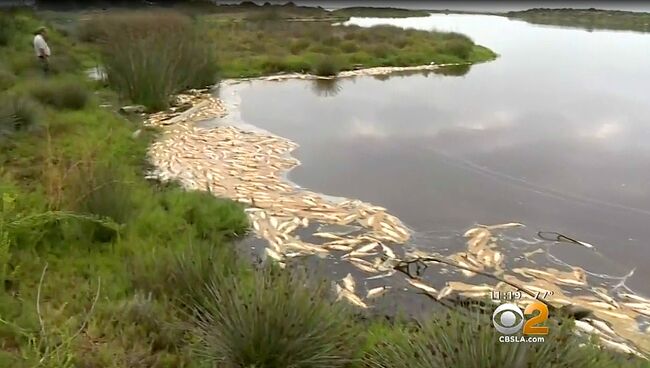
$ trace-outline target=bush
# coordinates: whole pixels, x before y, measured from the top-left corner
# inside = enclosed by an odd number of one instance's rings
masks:
[[[304,39],[300,39],[292,42],[290,48],[290,52],[295,55],[308,48],[310,44],[309,40]]]
[[[615,356],[608,352],[601,352],[586,341],[576,336],[572,331],[573,324],[568,319],[553,323],[544,343],[535,344],[513,343],[499,343],[499,334],[493,327],[489,316],[477,313],[469,316],[454,312],[450,312],[425,321],[417,328],[398,327],[398,331],[393,328],[390,336],[374,336],[369,339],[376,341],[364,358],[367,368],[380,368],[481,367],[519,367],[556,368],[561,367],[572,368],[611,367],[622,366],[622,361],[615,362]]]
[[[338,61],[333,57],[324,55],[318,59],[313,68],[312,72],[317,75],[322,76],[332,76],[338,74],[340,70],[340,65]]]
[[[0,46],[6,46],[10,43],[14,36],[15,32],[14,24],[9,16],[4,14],[0,14]]]
[[[248,220],[241,205],[230,200],[217,198],[208,192],[196,191],[184,191],[180,189],[173,189],[164,194],[162,201],[162,205],[170,214],[181,218],[196,232],[195,236],[200,239],[213,241],[217,241],[242,235],[248,230]]]
[[[42,103],[61,109],[71,109],[78,110],[84,108],[89,99],[89,92],[79,81],[63,80],[49,80],[30,87],[30,94]]]
[[[170,242],[162,247],[149,248],[145,251],[136,251],[130,259],[128,267],[132,282],[136,290],[140,290],[157,298],[170,300],[183,310],[191,307],[192,301],[204,294],[204,287],[210,280],[218,274],[230,277],[245,277],[249,265],[242,262],[232,248],[220,242],[190,241],[183,240],[175,243]]]
[[[2,67],[0,67],[0,92],[4,91],[10,88],[15,84],[16,80],[16,76],[10,71]]]
[[[68,201],[73,203],[72,209],[78,212],[109,218],[121,225],[127,224],[136,211],[129,185],[125,181],[124,175],[113,164],[88,161],[79,163],[66,184],[69,191]],[[92,223],[83,225],[81,229],[83,235],[97,242],[109,242],[115,239],[119,234],[112,229]]]
[[[269,267],[255,273],[251,280],[234,277],[214,277],[204,290],[203,295],[194,300],[194,319],[198,341],[197,353],[211,364],[222,367],[286,367],[333,368],[347,366],[351,361],[357,346],[357,333],[351,328],[348,315],[343,308],[343,304],[334,302],[329,297],[329,285],[323,282],[315,283],[308,280],[304,272],[282,270]]]
[[[470,56],[473,48],[473,44],[471,42],[464,39],[451,39],[444,42],[439,49],[439,52],[455,56],[466,61]]]
[[[341,43],[340,48],[343,51],[347,53],[350,53],[355,52],[359,50],[359,47],[356,42],[352,41],[345,41]]]
[[[103,26],[103,58],[108,80],[119,92],[134,102],[146,106],[151,110],[160,110],[168,107],[170,96],[184,89],[204,87],[209,84],[216,82],[218,69],[215,55],[211,48],[205,46],[201,32],[194,28],[189,18],[176,13],[160,12],[137,12],[128,14],[107,16],[102,22]]]
[[[0,96],[0,136],[4,136],[12,134],[19,131],[29,130],[38,125],[40,117],[40,107],[37,102],[26,96],[14,94]]]

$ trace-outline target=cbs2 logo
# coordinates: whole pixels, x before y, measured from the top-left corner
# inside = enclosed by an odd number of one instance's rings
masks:
[[[499,306],[494,312],[492,318],[493,324],[497,331],[503,334],[510,335],[515,333],[523,329],[523,334],[528,335],[547,335],[549,330],[548,326],[539,326],[548,319],[549,310],[547,305],[539,301],[535,301],[528,305],[522,313],[521,309],[516,305],[512,303],[506,303]],[[540,313],[526,320],[525,315],[532,315],[536,310]]]

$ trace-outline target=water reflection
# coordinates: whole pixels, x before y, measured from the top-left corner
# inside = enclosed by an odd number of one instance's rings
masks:
[[[647,82],[650,78],[650,34],[577,30],[538,26],[494,16],[436,15],[429,18],[358,21],[362,25],[380,22],[423,29],[440,29],[464,33],[502,55],[495,62],[431,73],[417,73],[336,81],[335,92],[326,92],[327,99],[304,91],[305,82],[259,83],[242,90],[242,119],[300,143],[295,155],[303,163],[290,174],[292,180],[318,192],[361,199],[386,207],[412,228],[422,232],[444,229],[460,230],[474,223],[525,222],[533,233],[540,230],[561,232],[597,246],[605,257],[593,259],[558,247],[564,261],[593,270],[610,269],[621,275],[637,267],[629,286],[650,295],[650,267],[650,250],[645,241],[650,238],[650,149],[648,117]],[[449,73],[464,78],[448,78]]]
[[[339,80],[335,78],[329,79],[316,79],[312,81],[310,85],[312,90],[317,96],[326,97],[330,97],[335,96],[341,91],[342,87]]]
[[[440,75],[449,76],[463,76],[467,74],[470,70],[471,69],[471,65],[452,65],[450,66],[445,66],[433,71],[433,73]]]

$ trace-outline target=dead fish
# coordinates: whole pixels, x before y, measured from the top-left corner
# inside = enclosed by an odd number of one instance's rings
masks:
[[[442,299],[451,294],[454,290],[453,288],[449,286],[446,286],[442,289],[441,289],[436,298],[438,300]]]
[[[643,302],[650,303],[650,299],[645,298],[635,294],[629,293],[619,293],[618,295],[621,297],[628,299],[633,300],[640,302]]]
[[[366,299],[369,299],[379,297],[386,293],[390,288],[390,286],[380,286],[382,287],[378,287],[368,290],[366,297]]]
[[[346,277],[342,279],[343,285],[344,288],[352,292],[355,292],[356,284],[356,283],[353,277],[349,272]]]
[[[376,268],[372,267],[371,263],[362,259],[350,257],[348,260],[353,266],[365,272],[372,273],[377,273],[378,271]]]
[[[357,295],[344,288],[343,288],[337,284],[336,286],[337,296],[338,294],[337,300],[344,299],[345,299],[352,304],[365,309],[368,308],[367,304],[362,301]]]
[[[336,240],[341,239],[343,238],[339,236],[334,234],[322,232],[317,232],[312,234],[314,236],[323,238]]]
[[[367,279],[365,280],[371,280],[383,278],[389,277],[395,274],[398,271],[392,270],[382,274],[378,275],[365,278]]]
[[[581,320],[587,322],[590,324],[594,327],[598,329],[602,332],[608,335],[612,336],[616,336],[616,332],[605,322],[600,320],[592,319],[585,319],[587,318]]]
[[[510,222],[512,223],[507,223],[494,225],[484,226],[485,229],[489,230],[493,230],[509,228],[516,227],[524,227],[525,225],[521,223],[515,222]]]
[[[378,245],[379,247],[379,243],[373,242],[375,243],[370,243],[362,246],[356,249],[355,248],[355,252],[363,253],[370,252],[368,251],[375,249]]]
[[[342,256],[341,259],[344,259],[352,257],[355,258],[362,257],[366,257],[371,256],[379,254],[375,252],[363,252],[353,251]]]
[[[404,279],[410,284],[415,287],[424,291],[432,295],[438,294],[438,291],[434,288],[418,280],[409,278]]]
[[[384,253],[388,258],[395,259],[397,258],[395,253],[393,252],[391,248],[383,244],[381,244],[382,249]]]
[[[602,299],[606,302],[617,308],[620,308],[619,304],[611,297],[605,292],[597,288],[593,288],[592,291]]]
[[[265,251],[268,256],[275,260],[279,261],[283,260],[283,257],[278,253],[274,250],[270,248],[265,248]]]
[[[645,357],[634,349],[627,345],[622,343],[612,341],[608,339],[600,338],[599,342],[612,349],[625,353],[629,354],[633,354],[641,357],[643,358]]]
[[[484,228],[480,227],[476,227],[468,230],[463,234],[463,237],[474,237],[479,234],[485,232],[489,232]]]
[[[342,251],[350,251],[354,248],[350,247],[352,246],[333,244],[325,244],[322,246],[328,249]]]

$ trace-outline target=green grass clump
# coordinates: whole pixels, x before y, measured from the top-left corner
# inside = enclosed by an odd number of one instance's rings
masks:
[[[284,270],[270,267],[256,272],[251,279],[232,277],[215,277],[208,284],[203,295],[194,300],[195,331],[199,340],[197,354],[213,365],[223,367],[295,367],[326,368],[345,367],[352,361],[357,340],[357,336],[343,305],[332,301],[329,296],[329,284],[310,282],[303,272]]]
[[[339,73],[340,69],[340,65],[337,59],[333,57],[324,55],[319,58],[319,59],[315,64],[312,71],[315,74],[321,76],[333,76]]]
[[[5,14],[0,14],[0,46],[7,46],[12,40],[16,31],[15,30],[14,25],[9,15]]]
[[[0,92],[2,92],[8,89],[14,85],[16,81],[16,76],[10,71],[4,67],[0,66]]]
[[[0,97],[0,136],[4,136],[12,134],[16,132],[29,130],[35,127],[40,123],[41,111],[40,105],[28,96],[17,94],[6,94]]]
[[[500,334],[493,328],[490,317],[486,314],[471,312],[467,315],[456,312],[448,312],[426,320],[417,326],[394,326],[390,328],[376,328],[378,333],[370,331],[370,347],[364,358],[367,368],[384,368],[477,367],[507,367],[568,368],[615,367],[622,366],[624,362],[634,364],[634,361],[627,361],[628,357],[602,352],[589,342],[576,336],[572,331],[573,323],[569,320],[554,320],[550,322],[550,332],[543,343],[499,343]]]
[[[359,50],[359,47],[356,42],[347,40],[349,41],[343,41],[340,45],[340,49],[346,53],[350,53],[355,52]]]
[[[61,109],[69,109],[78,110],[85,107],[90,97],[87,87],[79,81],[67,80],[49,80],[42,81],[34,85],[30,88],[30,94],[42,103],[48,105]]]
[[[218,21],[210,16],[199,17],[198,21],[207,31],[206,35],[212,42],[218,54],[224,77],[243,77],[305,70],[313,72],[321,67],[322,59],[321,54],[336,60],[337,70],[352,70],[360,64],[364,67],[428,65],[433,62],[438,63],[474,63],[493,59],[497,56],[489,50],[476,44],[466,36],[456,33],[416,30],[383,25],[366,28],[357,26],[347,26],[335,25],[325,22],[290,22],[286,21],[264,22],[230,22]],[[329,70],[325,75],[333,72]]]
[[[101,34],[103,49],[103,59],[109,83],[123,95],[135,103],[144,105],[153,110],[160,110],[168,107],[170,95],[185,89],[203,87],[216,82],[218,69],[214,50],[206,47],[200,31],[193,26],[190,19],[179,14],[163,12],[137,12],[127,14],[107,16],[100,22],[104,30]]]

